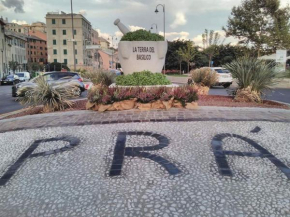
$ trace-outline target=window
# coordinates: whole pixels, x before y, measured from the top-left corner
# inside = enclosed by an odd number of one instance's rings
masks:
[[[56,24],[56,20],[54,19],[52,19],[52,24]]]
[[[53,45],[56,45],[56,41],[57,40],[53,39]]]
[[[21,32],[21,29],[18,29],[18,32]]]
[[[67,40],[65,38],[63,41],[63,45],[67,45]]]
[[[64,59],[64,64],[67,64],[67,59]]]
[[[56,30],[53,29],[52,32],[53,35],[56,35]]]
[[[75,60],[75,64],[78,64],[78,60],[76,58]]]
[[[67,49],[65,49],[63,50],[65,55],[67,54]]]
[[[62,19],[62,24],[66,24],[66,20],[64,19]]]
[[[74,44],[77,45],[77,42],[75,40]]]
[[[75,54],[77,54],[77,50],[75,48]]]
[[[78,34],[77,33],[76,29],[75,31],[74,29],[74,35]]]
[[[57,59],[54,59],[54,63],[57,63]]]
[[[66,30],[63,30],[63,35],[66,35]]]
[[[57,50],[55,49],[53,49],[53,54],[57,55],[55,54],[57,54]]]

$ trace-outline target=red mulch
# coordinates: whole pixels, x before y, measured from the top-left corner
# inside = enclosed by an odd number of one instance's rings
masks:
[[[206,95],[202,95],[204,96],[199,96],[198,105],[201,106],[212,106],[233,107],[254,107],[269,108],[290,109],[287,105],[276,102],[265,100],[264,99],[262,103],[253,103],[235,102],[231,96]],[[39,114],[43,113],[42,111],[42,107],[34,107],[36,108],[31,108],[26,111],[21,112],[4,118],[4,119],[13,118],[29,115]],[[79,100],[75,102],[71,108],[64,110],[65,111],[83,110],[87,109],[85,107],[87,100],[85,99],[83,100]],[[59,112],[63,112],[64,111],[59,111]]]
[[[229,96],[209,95],[202,95],[204,96],[199,96],[198,105],[201,106],[214,106],[233,107],[255,107],[268,108],[272,108],[289,109],[289,107],[287,105],[276,102],[271,101],[267,100],[263,100],[263,102],[261,103],[252,103],[238,102],[234,101],[233,97]]]

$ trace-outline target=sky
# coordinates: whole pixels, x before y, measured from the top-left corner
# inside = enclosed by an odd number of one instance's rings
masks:
[[[201,35],[205,29],[214,30],[219,32],[223,36],[222,26],[226,26],[232,7],[237,6],[241,4],[241,0],[73,0],[73,7],[74,13],[81,13],[90,21],[93,28],[99,31],[100,35],[107,39],[109,35],[114,36],[119,40],[123,35],[113,23],[118,18],[132,31],[142,28],[149,30],[152,24],[156,24],[158,28],[158,33],[163,35],[163,11],[162,6],[158,6],[159,14],[154,12],[158,4],[165,4],[165,13],[166,17],[165,30],[167,40],[184,39],[189,39],[194,41],[198,45],[202,45],[202,39]],[[70,0],[0,0],[0,14],[5,20],[6,16],[10,22],[16,22],[20,24],[26,23],[30,23],[38,21],[45,22],[45,16],[47,12],[52,12],[63,11],[70,14]],[[234,38],[222,38],[223,43],[237,43]],[[289,0],[280,0],[282,6],[286,6]],[[152,32],[156,32],[155,25]],[[114,41],[114,45],[118,44]]]

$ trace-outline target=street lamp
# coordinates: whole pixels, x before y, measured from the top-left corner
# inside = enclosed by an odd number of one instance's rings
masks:
[[[163,18],[164,30],[164,41],[166,41],[165,36],[165,4],[158,4],[156,7],[155,13],[157,14],[159,11],[158,10],[158,6],[162,6],[163,8],[163,16],[164,14]],[[164,63],[164,68],[163,66],[164,72],[165,74],[165,61]]]
[[[112,51],[112,56],[111,69],[113,69],[113,63],[114,49],[114,37],[116,37],[115,40],[117,40],[119,39],[115,36],[109,36],[111,37]],[[110,40],[110,38],[107,39]],[[117,65],[116,66],[117,68]]]
[[[154,24],[156,27],[156,35],[158,33],[157,26],[156,22],[155,24],[154,22],[151,26],[152,31],[153,29]]]
[[[157,14],[159,11],[158,10],[158,6],[162,6],[163,8],[163,12],[164,18],[163,16],[164,30],[164,41],[165,39],[165,3],[164,5],[160,4],[159,3],[156,7],[155,13]]]

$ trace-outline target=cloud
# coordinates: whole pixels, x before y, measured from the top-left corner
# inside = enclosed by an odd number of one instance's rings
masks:
[[[2,0],[2,4],[6,7],[9,8],[14,8],[14,12],[17,13],[24,13],[23,7],[24,5],[24,0]]]
[[[146,28],[137,26],[129,25],[130,32],[131,31],[136,31],[141,29],[146,30],[144,29]]]
[[[181,25],[185,25],[187,22],[187,21],[184,14],[182,13],[177,13],[175,17],[175,18],[174,22],[170,25],[171,28],[175,28]]]
[[[5,5],[0,4],[0,12],[4,11],[8,8],[4,7],[4,6]]]
[[[28,23],[24,20],[13,20],[10,22],[15,23],[16,23],[20,25],[26,24]]]
[[[84,16],[88,15],[87,14],[87,11],[83,9],[79,11],[79,15],[80,14]]]

